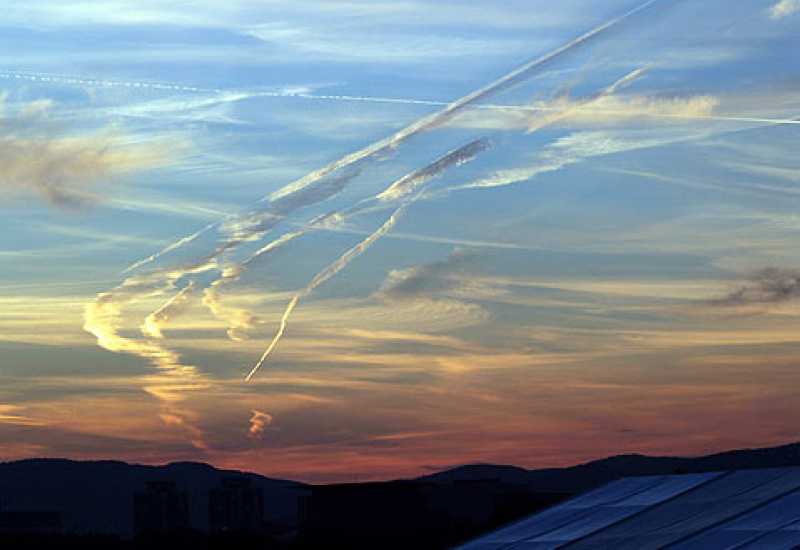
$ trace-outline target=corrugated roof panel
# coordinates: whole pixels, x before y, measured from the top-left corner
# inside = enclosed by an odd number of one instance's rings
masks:
[[[654,506],[630,518],[570,545],[569,548],[600,548],[607,547],[623,550],[627,548],[636,549],[660,548],[683,539],[695,533],[737,516],[793,490],[800,488],[800,468],[786,468],[784,469],[756,470],[734,472],[711,481],[672,500]]]
[[[502,550],[554,550],[560,546],[560,543],[549,542],[521,541],[509,547],[509,546],[502,547]]]
[[[500,547],[517,549],[528,548],[552,548],[606,527],[639,512],[652,504],[664,501],[721,475],[720,473],[710,473],[679,476],[654,476],[622,479],[595,490],[486,536],[462,547],[462,550],[486,550]]]
[[[670,477],[671,476],[642,476],[621,479],[610,483],[565,502],[559,507],[566,507],[575,508],[579,507],[586,508],[618,501],[622,499],[629,498],[644,491],[652,489]]]
[[[607,503],[619,501],[656,486],[665,480],[667,476],[652,476],[650,477],[628,478],[617,481],[594,490],[485,536],[461,547],[462,550],[481,550],[495,548],[538,535],[556,529],[585,517],[591,513],[594,507]]]
[[[547,548],[555,548],[569,541],[585,536],[626,518],[642,510],[642,506],[632,507],[602,506],[593,510],[586,516],[570,523],[562,527],[538,536],[531,537],[510,546],[509,550],[517,550],[523,548],[528,548],[527,543],[535,543]]]
[[[679,476],[671,476],[663,478],[655,485],[620,500],[596,507],[591,514],[557,529],[529,539],[534,542],[543,542],[558,543],[553,547],[588,535],[634,515],[654,504],[665,501],[722,475],[721,473],[708,473]]]
[[[719,548],[726,547],[721,543],[745,545],[756,542],[764,538],[771,532],[785,530],[789,533],[785,536],[779,534],[778,538],[792,539],[792,529],[795,537],[800,536],[800,492],[794,492],[769,502],[752,511],[712,529],[701,533],[673,546],[677,550],[702,550],[708,548]],[[795,543],[800,545],[800,540]]]
[[[664,480],[666,476],[650,476],[648,477],[628,478],[613,482],[532,516],[519,521],[486,536],[460,547],[463,550],[480,550],[498,547],[493,545],[506,545],[556,529],[585,517],[591,513],[594,507],[607,503],[621,500],[656,486]]]
[[[773,550],[793,550],[800,546],[800,526],[797,525],[792,528],[785,528],[781,530],[769,533],[762,537],[744,546],[738,547],[737,550],[762,550],[766,548]]]
[[[662,502],[696,487],[706,482],[719,477],[724,474],[721,472],[716,472],[712,473],[692,474],[671,476],[667,477],[663,482],[645,491],[635,494],[616,504],[623,506],[650,506]]]

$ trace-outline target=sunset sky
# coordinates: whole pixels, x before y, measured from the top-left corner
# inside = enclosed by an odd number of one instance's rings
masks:
[[[110,0],[32,0],[4,6],[0,30],[0,460],[47,456],[157,463],[188,460],[306,481],[329,482],[408,477],[464,463],[487,462],[533,467],[566,465],[619,453],[693,454],[800,441],[800,248],[800,124],[800,0],[344,0]]]

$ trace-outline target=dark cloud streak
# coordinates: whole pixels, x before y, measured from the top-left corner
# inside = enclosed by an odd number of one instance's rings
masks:
[[[757,271],[750,275],[747,282],[731,292],[723,298],[712,300],[712,305],[725,306],[764,305],[777,304],[800,299],[800,269],[788,268],[769,267]]]

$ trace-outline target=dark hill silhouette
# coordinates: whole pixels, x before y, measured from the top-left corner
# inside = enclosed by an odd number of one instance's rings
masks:
[[[438,483],[470,480],[493,479],[506,483],[527,485],[530,489],[542,492],[580,492],[622,477],[682,473],[694,473],[740,469],[768,468],[800,465],[800,442],[777,447],[729,451],[700,457],[654,457],[636,454],[619,455],[570,467],[533,470],[527,470],[513,466],[500,466],[485,464],[466,465],[419,478],[421,480]]]
[[[469,535],[533,511],[568,495],[581,492],[622,477],[790,466],[800,466],[800,442],[773,448],[737,450],[700,457],[652,457],[633,454],[616,456],[570,467],[535,470],[486,464],[466,465],[412,480],[312,487],[296,482],[266,478],[256,474],[220,470],[206,464],[185,462],[159,466],[133,465],[116,461],[81,462],[61,459],[32,459],[0,464],[0,507],[11,509],[57,510],[61,512],[65,531],[73,533],[109,533],[127,536],[132,535],[132,506],[134,493],[142,490],[149,481],[168,480],[189,493],[191,505],[191,527],[202,531],[208,527],[208,491],[230,475],[248,476],[254,485],[263,489],[267,521],[290,528],[299,526],[298,509],[305,509],[306,519],[320,529],[330,527],[320,523],[336,515],[336,529],[343,536],[357,532],[364,536],[364,523],[358,515],[339,512],[357,504],[366,513],[372,509],[384,510],[399,506],[402,499],[421,499],[441,514],[481,514],[490,519],[485,523],[471,522]],[[409,532],[408,515],[396,513],[397,533]],[[389,522],[380,525],[379,538],[392,532],[393,525]],[[467,537],[467,531],[463,530],[451,536]]]
[[[222,478],[234,475],[245,475],[267,495],[267,519],[277,522],[296,524],[297,498],[306,492],[302,483],[271,479],[255,474],[220,470],[206,464],[189,462],[173,463],[163,466],[134,465],[118,461],[76,461],[61,459],[32,459],[0,464],[0,506],[9,509],[49,509],[61,511],[65,531],[76,533],[110,533],[128,536],[133,533],[133,494],[143,490],[147,482],[158,480],[173,481],[190,495],[190,515],[192,527],[203,530],[208,526],[208,491],[219,485]]]

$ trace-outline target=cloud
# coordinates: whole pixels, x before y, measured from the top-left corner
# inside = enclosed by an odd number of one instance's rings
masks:
[[[500,187],[527,181],[542,174],[557,171],[592,158],[665,145],[690,139],[683,133],[667,137],[650,132],[637,133],[633,132],[588,131],[572,133],[557,140],[550,144],[539,154],[535,157],[535,162],[529,166],[500,170],[472,182],[448,188],[444,192],[462,189]]]
[[[100,196],[91,192],[93,184],[126,172],[153,167],[166,161],[163,152],[154,147],[146,145],[130,145],[124,138],[109,131],[102,131],[73,137],[53,137],[52,123],[48,117],[53,103],[46,101],[36,101],[23,105],[10,114],[4,112],[7,104],[3,96],[0,119],[0,193],[34,192],[56,207],[75,208],[99,201]]]
[[[244,32],[261,25],[268,27],[281,28],[275,17],[278,13],[291,21],[298,21],[323,33],[325,25],[335,25],[338,31],[362,31],[373,30],[377,23],[419,29],[421,24],[449,27],[455,24],[474,24],[501,29],[528,29],[535,24],[540,28],[551,28],[573,23],[575,19],[587,17],[578,7],[566,3],[561,10],[546,10],[546,1],[538,0],[541,9],[514,10],[502,5],[476,6],[469,2],[447,2],[440,5],[418,0],[342,1],[333,4],[327,0],[311,0],[300,3],[290,0],[270,0],[268,11],[263,0],[233,0],[224,4],[210,0],[191,1],[191,8],[187,10],[187,3],[166,4],[159,0],[109,0],[101,5],[87,2],[66,2],[62,0],[33,0],[9,9],[7,14],[8,24],[25,27],[43,28],[84,27],[88,25],[166,25],[180,27],[220,28]],[[287,29],[286,34],[297,34]]]
[[[443,173],[452,166],[459,166],[475,159],[477,155],[487,150],[490,146],[490,142],[484,138],[480,138],[450,152],[429,165],[403,177],[393,183],[375,198],[382,201],[398,200],[412,193],[420,186]]]
[[[541,67],[571,51],[582,47],[587,43],[656,3],[658,0],[647,0],[642,4],[600,25],[572,40],[516,68],[486,85],[463,96],[437,111],[416,120],[389,136],[372,143],[359,150],[344,156],[286,185],[262,199],[254,210],[224,226],[230,238],[216,249],[211,257],[215,258],[227,250],[235,249],[243,243],[259,239],[290,213],[329,199],[339,194],[350,181],[360,174],[365,165],[377,159],[382,160],[393,153],[406,141],[415,136],[446,125],[465,111],[487,99],[533,77]],[[136,262],[137,266],[144,265],[147,261]]]
[[[475,257],[471,254],[457,247],[447,258],[439,261],[398,270],[391,270],[378,293],[381,298],[392,300],[403,300],[426,297],[431,294],[455,288],[461,284],[459,279],[452,276],[464,271]]]
[[[404,33],[382,33],[377,29],[335,29],[305,26],[283,22],[271,22],[257,25],[244,31],[245,35],[273,45],[281,46],[292,52],[330,61],[369,62],[391,63],[396,62],[411,62],[423,59],[472,57],[478,55],[501,55],[511,51],[522,50],[526,45],[523,40],[504,38],[486,39],[429,33],[419,35]]]
[[[8,404],[0,404],[0,424],[7,424],[23,426],[38,426],[43,425],[43,423],[20,413],[23,411],[22,407]]]
[[[245,379],[249,382],[275,348],[283,336],[289,319],[300,300],[310,295],[321,285],[345,269],[352,261],[360,256],[394,228],[396,224],[405,214],[407,209],[423,195],[425,184],[442,173],[451,166],[458,166],[472,160],[490,145],[486,139],[478,139],[448,153],[422,169],[416,170],[408,177],[404,177],[391,184],[384,193],[390,192],[389,198],[401,197],[396,200],[400,204],[379,228],[345,252],[337,259],[313,277],[307,286],[294,295],[288,304],[281,318],[278,330],[270,344]],[[360,207],[358,202],[349,212],[357,212]],[[405,196],[421,187],[423,189],[411,196]],[[381,199],[383,193],[374,198]]]
[[[800,269],[769,267],[757,271],[750,275],[748,281],[722,298],[713,300],[712,304],[726,306],[757,305],[765,305],[776,304],[790,301],[800,298]]]
[[[608,96],[597,99],[588,105],[572,107],[570,98],[556,100],[552,102],[539,104],[544,110],[564,110],[569,112],[563,122],[566,126],[572,124],[585,125],[607,125],[629,122],[633,119],[644,119],[649,123],[656,121],[677,121],[689,119],[706,118],[712,115],[714,110],[719,104],[719,100],[711,96],[671,97],[653,97],[631,95],[627,96]]]
[[[250,425],[248,432],[248,436],[252,438],[261,438],[266,427],[272,424],[274,418],[269,414],[255,409],[251,411],[252,415],[249,421]]]
[[[183,364],[180,354],[162,345],[159,340],[162,326],[184,307],[194,287],[190,283],[163,306],[147,317],[140,330],[150,339],[138,340],[120,335],[123,306],[143,299],[161,296],[165,292],[174,288],[174,272],[165,275],[166,283],[158,283],[159,275],[148,277],[130,277],[111,291],[98,294],[93,301],[85,305],[83,330],[95,336],[98,346],[110,352],[134,355],[150,363],[155,371],[141,378],[143,391],[160,401],[159,417],[165,425],[181,429],[195,448],[204,451],[208,449],[202,430],[198,427],[194,415],[181,404],[189,393],[208,389],[210,385],[206,377],[193,366]]]
[[[473,110],[462,115],[454,124],[461,127],[484,129],[512,130],[538,128],[543,126],[562,127],[612,126],[635,123],[658,124],[673,124],[700,119],[725,120],[734,117],[717,117],[714,112],[720,103],[719,99],[713,96],[703,95],[684,97],[653,97],[641,95],[609,95],[588,101],[578,98],[562,97],[550,100],[537,102],[525,107],[494,105],[489,114],[486,109]]]
[[[769,9],[770,17],[775,20],[778,20],[796,13],[800,11],[800,0],[781,0]]]
[[[182,289],[163,305],[158,309],[146,317],[141,327],[142,333],[146,336],[159,339],[163,338],[162,327],[173,318],[184,311],[189,301],[194,290],[194,282],[190,281],[188,285]]]

